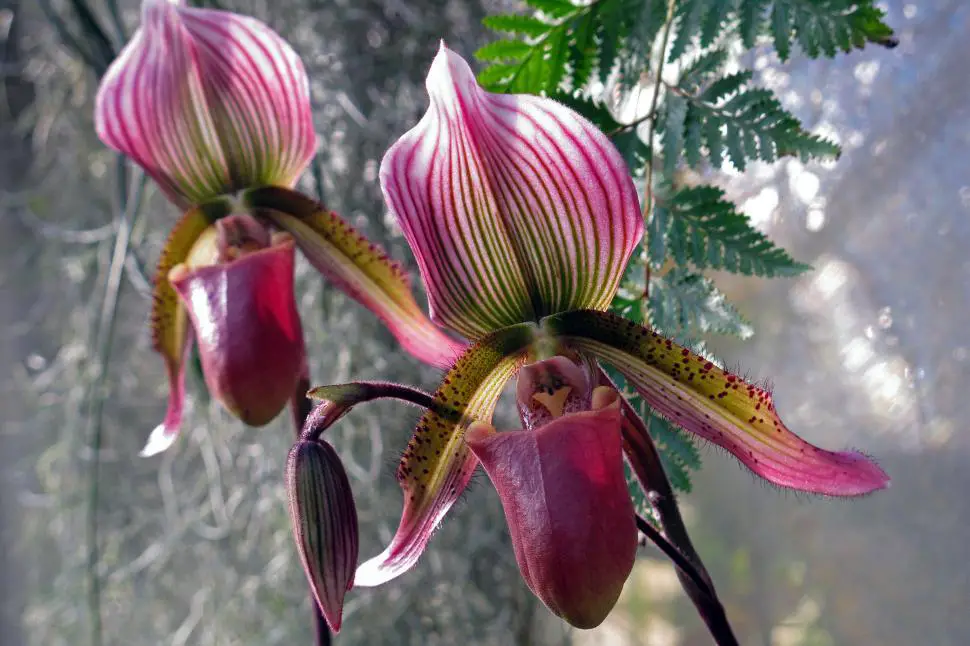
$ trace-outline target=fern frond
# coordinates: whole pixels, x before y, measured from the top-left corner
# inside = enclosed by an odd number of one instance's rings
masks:
[[[531,52],[532,49],[528,43],[518,40],[504,39],[491,42],[478,49],[474,55],[480,60],[486,61],[507,60],[520,61]]]
[[[486,68],[479,76],[479,83],[493,91],[552,95],[559,92],[564,84],[578,90],[588,83],[595,69],[599,69],[600,79],[605,79],[612,69],[618,55],[644,6],[640,0],[596,0],[590,4],[576,5],[566,0],[527,0],[527,4],[538,12],[532,17],[506,15],[487,18],[483,24],[495,30],[518,35],[527,39],[518,41],[501,40],[502,45],[488,44],[476,54],[482,61],[514,60],[516,64],[501,63],[498,69]],[[519,42],[513,47],[509,42]]]
[[[794,276],[811,268],[806,265],[795,261],[785,252],[752,226],[747,216],[737,211],[732,203],[724,199],[724,191],[712,186],[696,186],[682,189],[670,198],[658,201],[648,225],[648,253],[651,264],[656,267],[662,266],[669,254],[679,266],[693,265],[697,269],[711,268],[750,275],[769,276]]]
[[[665,168],[676,167],[681,150],[689,167],[699,168],[706,158],[715,169],[723,164],[725,155],[738,170],[743,171],[750,160],[757,159],[768,162],[784,156],[796,155],[805,160],[816,158],[827,159],[838,158],[841,151],[837,144],[804,130],[797,118],[782,107],[780,102],[770,90],[751,86],[752,72],[745,71],[719,76],[727,57],[719,49],[702,56],[687,67],[677,86],[668,89],[668,108],[661,116],[666,139],[682,145],[674,147],[664,145],[665,158],[673,154],[678,157],[665,160]],[[685,112],[671,112],[670,105]]]
[[[651,436],[657,445],[664,469],[673,486],[688,494],[691,490],[690,472],[699,469],[701,465],[701,458],[693,439],[689,434],[666,419],[651,411],[647,420],[648,428]]]
[[[784,61],[789,57],[792,41],[796,40],[805,54],[814,59],[820,56],[834,57],[839,51],[848,52],[855,48],[861,48],[870,42],[892,47],[896,43],[891,29],[881,21],[885,12],[873,6],[873,2],[856,2],[852,0],[775,0],[770,12],[770,29],[778,55]]]
[[[483,19],[483,25],[495,31],[522,35],[533,38],[542,36],[548,32],[553,26],[537,18],[518,15],[497,15],[495,16],[488,16]]]
[[[769,34],[782,61],[790,57],[793,43],[797,43],[809,58],[834,57],[839,51],[848,52],[871,43],[893,48],[897,43],[892,30],[883,21],[885,14],[872,0],[745,0],[736,3],[732,0],[680,0],[677,7],[678,31],[668,59],[671,63],[684,55],[692,43],[704,48],[711,46],[729,30],[736,31],[746,48],[753,48],[762,34]]]
[[[698,336],[709,333],[723,334],[746,338],[753,333],[751,326],[738,311],[717,288],[711,279],[684,267],[676,267],[661,276],[652,277],[649,295],[650,309],[649,314],[651,324],[656,328],[679,339]]]

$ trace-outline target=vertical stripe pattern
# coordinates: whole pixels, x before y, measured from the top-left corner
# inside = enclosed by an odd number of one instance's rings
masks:
[[[380,179],[389,208],[398,219],[416,256],[428,291],[433,320],[474,339],[501,327],[572,309],[605,309],[614,295],[626,263],[642,235],[643,225],[635,189],[622,157],[604,134],[575,112],[551,100],[534,96],[489,94],[478,86],[466,61],[442,45],[426,80],[431,106],[419,123],[390,148],[381,163]]]
[[[324,441],[301,441],[292,447],[286,463],[285,480],[291,524],[298,552],[315,599],[332,631],[336,633],[340,629],[344,596],[352,584],[358,556],[358,518],[349,480],[340,460],[333,447]]]
[[[142,26],[106,73],[96,97],[95,122],[97,133],[106,145],[127,155],[146,170],[173,202],[183,208],[244,188],[267,184],[292,186],[312,158],[316,145],[306,72],[297,54],[282,38],[258,20],[228,12],[191,8],[169,0],[144,0]]]

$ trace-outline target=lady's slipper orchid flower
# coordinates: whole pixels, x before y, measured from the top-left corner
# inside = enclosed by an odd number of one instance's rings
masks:
[[[501,497],[520,571],[531,589],[554,612],[579,628],[599,626],[613,607],[634,564],[637,545],[634,511],[624,475],[619,394],[605,385],[592,390],[592,378],[565,357],[559,356],[522,367],[518,376],[517,401],[526,430],[499,433],[483,422],[473,422],[465,432],[465,441],[484,468]]]
[[[273,420],[295,393],[300,378],[306,374],[303,335],[294,297],[294,245],[287,234],[272,234],[251,215],[232,215],[218,220],[203,231],[192,246],[184,263],[177,264],[168,271],[167,282],[174,290],[191,326],[180,323],[186,347],[192,330],[197,341],[204,375],[210,393],[242,421],[254,426],[262,426]],[[178,396],[172,396],[165,422],[156,429],[143,451],[143,455],[152,455],[167,447],[174,439],[181,413],[182,376],[181,372],[171,375]]]
[[[144,0],[142,14],[143,24],[106,73],[96,98],[95,121],[98,134],[108,146],[130,157],[150,175],[174,204],[187,211],[171,231],[156,272],[152,318],[154,348],[166,359],[171,394],[164,422],[155,429],[143,454],[150,455],[165,449],[175,439],[181,420],[185,355],[191,343],[191,327],[200,345],[206,378],[214,394],[245,422],[264,425],[283,407],[283,390],[295,388],[303,372],[302,347],[292,294],[293,245],[300,249],[316,269],[382,319],[407,351],[432,365],[449,366],[463,346],[432,324],[414,300],[405,271],[338,216],[291,188],[313,157],[316,145],[306,72],[298,56],[282,38],[256,19],[227,12],[187,7],[179,0]],[[216,229],[221,218],[243,216],[237,223],[256,235],[246,243],[262,250],[243,260],[216,255],[226,229]],[[268,247],[271,231],[287,231],[293,242]],[[273,320],[273,335],[262,326]],[[204,253],[216,254],[204,262],[198,260]],[[269,359],[284,348],[277,363]],[[242,257],[251,250],[237,249]]]
[[[634,186],[621,156],[605,135],[570,109],[544,97],[489,94],[479,87],[465,61],[442,45],[426,80],[431,106],[419,123],[388,150],[379,173],[389,208],[399,220],[414,253],[429,294],[433,321],[474,341],[444,377],[404,454],[397,474],[405,496],[400,526],[385,552],[358,567],[354,584],[369,587],[389,580],[412,568],[439,522],[461,494],[480,460],[500,494],[523,578],[551,610],[577,626],[592,627],[604,619],[631,567],[636,536],[632,508],[622,487],[621,444],[636,473],[644,472],[635,436],[644,427],[622,422],[631,411],[612,389],[592,390],[606,383],[598,363],[610,364],[624,375],[651,407],[682,427],[730,451],[752,471],[776,485],[836,496],[858,495],[885,487],[889,479],[879,467],[860,453],[826,451],[801,440],[783,424],[768,393],[645,327],[606,312],[628,261],[644,230]],[[518,404],[525,431],[498,434],[487,424],[507,381],[518,373]]]

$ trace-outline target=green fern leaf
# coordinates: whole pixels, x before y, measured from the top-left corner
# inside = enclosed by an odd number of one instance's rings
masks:
[[[669,176],[673,174],[683,151],[685,126],[688,104],[686,98],[678,94],[669,93],[664,103],[665,108],[660,125],[663,138],[663,165],[665,174]]]
[[[622,128],[621,124],[617,122],[607,107],[602,103],[585,96],[572,93],[558,93],[550,95],[551,98],[577,112],[595,124],[599,129],[608,134]]]
[[[625,45],[624,50],[626,54],[621,62],[621,72],[620,79],[623,86],[628,89],[639,81],[642,71],[650,67],[650,57],[656,39],[666,21],[666,2],[659,1],[643,2],[643,0],[634,0],[631,12],[631,23]]]
[[[580,89],[586,85],[591,75],[597,59],[598,45],[596,41],[597,31],[600,27],[597,17],[598,12],[595,8],[588,20],[580,21],[573,34],[567,51],[571,75],[570,80],[574,89]]]
[[[796,155],[806,160],[813,158],[838,158],[840,148],[832,142],[804,131],[796,118],[784,109],[771,90],[750,86],[753,75],[750,71],[741,71],[719,77],[715,63],[725,63],[727,58],[713,53],[699,59],[686,68],[677,86],[689,105],[684,117],[684,152],[687,164],[696,169],[703,164],[703,147],[707,149],[707,157],[714,168],[719,168],[724,160],[724,152],[738,171],[743,171],[751,159],[758,159],[769,162],[783,156]]]
[[[787,60],[791,52],[792,41],[796,40],[803,51],[811,58],[822,56],[832,57],[841,50],[847,52],[871,42],[893,48],[897,43],[892,30],[883,22],[884,12],[874,6],[873,0],[772,0],[769,15],[769,29],[776,49],[781,60]],[[763,0],[757,0],[747,7],[748,0],[742,1],[741,32],[745,45],[753,44],[768,3]]]
[[[739,17],[739,24],[738,28],[744,47],[748,49],[753,48],[757,43],[757,38],[765,30],[765,21],[764,17],[765,11],[771,0],[743,0],[740,4]]]
[[[673,63],[684,55],[697,34],[707,6],[707,0],[690,0],[678,3],[675,14],[676,34],[671,45],[666,59],[668,63]]]
[[[700,467],[701,461],[700,455],[691,437],[684,431],[666,419],[651,411],[648,421],[649,433],[657,445],[665,470],[673,485],[684,492],[689,492],[691,487],[689,476],[689,472]]]
[[[500,63],[491,65],[485,68],[477,75],[477,79],[480,85],[487,89],[495,90],[505,87],[516,74],[519,70],[520,66],[517,64]]]
[[[770,33],[779,57],[784,61],[790,57],[794,40],[811,59],[823,56],[831,57],[842,51],[863,47],[870,42],[892,48],[897,43],[892,30],[883,22],[884,12],[875,7],[872,0],[740,0],[682,0],[677,3],[676,18],[677,31],[668,55],[668,62],[674,62],[686,53],[693,42],[704,48],[712,46],[736,25],[736,32],[746,48],[754,48],[761,33]]]
[[[580,8],[567,0],[525,0],[527,5],[553,18],[562,18],[570,15],[576,12]]]
[[[538,94],[550,94],[557,91],[566,73],[566,63],[569,51],[568,31],[564,30],[550,34],[546,41],[545,57],[541,62],[546,70],[544,85],[529,91]]]
[[[648,242],[646,251],[649,264],[655,268],[661,267],[666,262],[668,250],[667,239],[668,232],[672,227],[673,211],[659,203],[654,203],[650,217],[646,225],[645,238]]]
[[[775,2],[771,9],[770,20],[771,30],[774,41],[775,48],[780,59],[784,61],[788,59],[791,51],[791,34],[793,29],[792,18],[789,5],[785,2]]]
[[[653,508],[646,494],[628,463],[624,460],[624,474],[628,491],[636,514],[649,520],[653,517]]]
[[[648,227],[650,263],[659,268],[669,254],[681,266],[692,265],[698,269],[710,268],[751,275],[768,276],[795,276],[811,268],[807,265],[794,261],[784,250],[774,245],[767,237],[752,227],[747,217],[737,211],[732,203],[724,199],[723,190],[711,186],[685,187],[667,200],[658,200]]]
[[[635,20],[635,14],[643,9],[644,3],[637,1],[632,3],[628,0],[614,0],[603,3],[600,13],[600,24],[598,28],[599,52],[597,58],[598,75],[601,82],[605,83],[613,69],[618,55]]]
[[[741,71],[718,79],[709,85],[705,91],[701,93],[698,97],[700,101],[712,104],[716,104],[726,97],[733,95],[741,90],[742,86],[749,82],[753,76],[750,71]]]
[[[690,167],[699,167],[702,163],[702,151],[704,139],[704,133],[703,128],[705,124],[701,119],[694,118],[690,112],[694,108],[690,106],[685,117],[684,152],[687,163]]]
[[[538,37],[547,33],[553,26],[536,18],[526,16],[514,15],[499,15],[485,17],[482,22],[488,28],[496,31],[523,35],[529,37]]]
[[[696,93],[702,85],[710,81],[713,76],[719,73],[728,61],[727,51],[723,49],[712,49],[700,55],[685,68],[679,86],[687,93]]]
[[[475,55],[479,60],[486,61],[509,60],[520,61],[532,52],[532,47],[525,42],[516,40],[498,40],[487,44],[475,51]]]
[[[734,9],[734,0],[707,0],[706,13],[704,17],[700,34],[700,43],[702,47],[709,47],[724,33],[727,22],[730,20],[730,16]]]
[[[687,268],[676,267],[661,276],[652,276],[650,291],[650,321],[653,326],[667,334],[680,339],[710,333],[725,334],[747,339],[753,332],[750,325],[718,289],[712,280]]]
[[[611,139],[623,157],[633,177],[642,177],[645,171],[645,167],[651,160],[652,150],[637,133],[636,129],[627,129],[612,136]]]
[[[869,3],[860,3],[850,17],[850,29],[852,37],[852,46],[860,49],[870,42],[889,48],[897,47],[898,43],[893,31],[883,20],[885,13],[880,9],[874,7]]]

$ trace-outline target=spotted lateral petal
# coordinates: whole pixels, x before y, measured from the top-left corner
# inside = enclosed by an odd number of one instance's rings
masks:
[[[465,344],[447,337],[424,313],[414,300],[406,272],[380,249],[341,218],[315,201],[294,191],[272,186],[245,192],[244,199],[251,208],[271,220],[275,225],[291,234],[299,247],[313,266],[347,293],[382,319],[404,348],[419,359],[437,367],[449,367],[460,353]]]
[[[575,112],[551,100],[534,96],[489,94],[479,87],[466,61],[442,45],[426,80],[431,107],[417,125],[389,149],[382,162],[379,178],[391,211],[396,215],[417,258],[429,295],[432,319],[473,339],[504,326],[534,320],[544,315],[581,308],[605,309],[615,292],[620,276],[643,230],[635,189],[620,154],[602,132]]]
[[[874,462],[860,453],[827,451],[807,443],[789,430],[777,414],[770,393],[749,383],[647,328],[605,312],[577,311],[551,317],[542,323],[547,329],[578,349],[589,352],[622,372],[652,408],[684,428],[728,450],[753,472],[776,485],[809,492],[839,496],[859,495],[887,487],[890,479]]]
[[[163,249],[155,275],[151,316],[152,343],[154,350],[160,354],[165,362],[169,384],[169,402],[164,421],[155,428],[140,455],[147,457],[163,451],[169,447],[177,437],[181,420],[184,395],[184,382],[183,375],[187,351],[191,345],[191,328],[188,323],[187,311],[168,279],[168,274],[173,267],[186,261],[195,243],[218,216],[227,212],[226,208],[211,204],[208,209],[196,208],[187,211],[172,230]]]
[[[412,567],[424,550],[435,528],[465,488],[478,462],[463,439],[464,432],[473,421],[490,421],[494,408],[505,385],[525,360],[524,353],[533,338],[533,326],[517,325],[491,334],[466,350],[447,374],[433,397],[432,405],[419,421],[398,468],[397,476],[404,493],[404,508],[399,527],[389,546],[379,555],[365,562],[358,568],[355,580],[356,586],[377,586],[396,577]]]
[[[256,19],[223,11],[186,7],[177,0],[144,0],[142,15],[144,23],[106,73],[96,97],[95,122],[97,133],[106,145],[131,157],[153,177],[173,202],[184,208],[239,189],[266,184],[292,185],[312,158],[316,148],[306,72],[297,54],[280,36]]]

